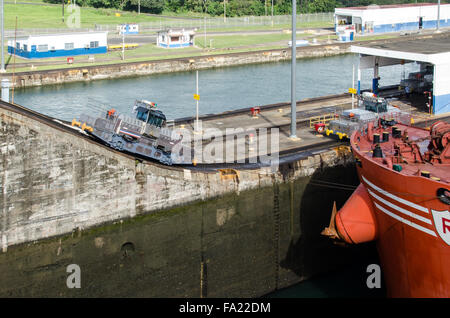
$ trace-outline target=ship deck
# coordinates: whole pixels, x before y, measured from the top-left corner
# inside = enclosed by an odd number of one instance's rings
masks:
[[[386,161],[390,158],[398,157],[394,148],[394,144],[402,144],[403,142],[400,138],[396,139],[392,138],[392,128],[384,129],[390,133],[390,138],[388,142],[384,142],[378,143],[383,153],[383,158],[376,158],[373,156],[374,148],[374,142],[369,141],[367,136],[361,136],[357,134],[352,141],[352,145],[358,153],[370,160],[377,162],[381,166],[391,169]],[[425,161],[421,162],[417,162],[408,157],[402,160],[398,163],[402,169],[399,173],[409,176],[421,176],[421,172],[428,172],[430,178],[439,178],[434,180],[448,183],[450,183],[450,176],[449,172],[450,164],[434,164]],[[430,142],[430,131],[426,129],[398,124],[396,126],[400,130],[402,135],[407,134],[408,140],[411,144],[415,143],[419,147],[420,155],[424,156]],[[380,132],[383,130],[379,130],[376,132]]]

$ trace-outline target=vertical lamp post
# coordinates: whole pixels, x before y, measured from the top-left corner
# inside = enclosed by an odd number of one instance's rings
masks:
[[[292,0],[292,39],[291,50],[292,54],[291,59],[291,128],[290,139],[297,139],[296,132],[296,100],[295,91],[296,87],[295,83],[296,77],[296,0]]]
[[[442,1],[438,0],[438,5],[437,20],[437,32],[441,31],[439,30],[440,24],[440,2]]]
[[[0,72],[5,72],[4,53],[4,0],[0,0],[1,8],[0,7],[1,13],[0,12],[1,20],[1,60],[1,67]]]
[[[205,11],[204,9],[205,14],[204,19],[204,49],[206,49],[206,44],[207,46],[206,41],[206,13],[207,9],[206,4],[207,6],[207,0],[203,0],[204,6]]]
[[[125,30],[122,30],[122,60],[125,60]]]
[[[273,18],[274,9],[273,4],[274,6],[273,0],[272,0],[271,5],[271,24],[273,27],[273,21],[274,23]]]
[[[199,94],[198,77],[198,69],[196,72],[196,107],[196,118],[195,131],[198,132],[199,132]]]

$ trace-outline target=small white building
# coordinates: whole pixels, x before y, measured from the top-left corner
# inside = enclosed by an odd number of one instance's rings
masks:
[[[20,36],[15,39],[13,38],[8,39],[8,53],[11,54],[30,59],[69,56],[98,54],[107,52],[107,31],[102,31],[100,32],[88,32],[57,34],[36,35]]]
[[[356,34],[364,34],[392,32],[411,31],[430,28],[437,28],[438,7],[436,3],[413,3],[411,4],[387,5],[374,5],[359,7],[335,8],[335,30],[338,31],[340,27],[344,27],[350,25],[354,26]],[[450,27],[450,4],[441,4],[440,9],[440,27]]]
[[[167,29],[169,30],[162,30],[158,32],[157,39],[157,46],[167,48],[177,48],[193,46],[194,44],[195,30],[187,30],[183,29],[179,30]]]

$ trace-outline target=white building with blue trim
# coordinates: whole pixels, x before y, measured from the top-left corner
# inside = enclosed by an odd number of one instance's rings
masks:
[[[179,30],[167,29],[169,30],[164,30],[158,31],[157,38],[157,46],[165,48],[180,48],[185,47],[194,46],[195,30],[187,30],[183,29]]]
[[[40,58],[46,58],[67,56],[86,55],[107,53],[107,31],[102,31],[100,32],[93,32],[73,33],[19,36],[15,39],[13,38],[8,39],[8,53],[29,59]]]
[[[423,29],[437,28],[438,7],[436,3],[414,3],[410,4],[388,5],[374,5],[359,7],[335,8],[335,27],[337,31],[339,26],[354,25],[356,34],[365,34],[393,32],[412,31]],[[441,4],[439,12],[440,27],[450,27],[450,4]]]

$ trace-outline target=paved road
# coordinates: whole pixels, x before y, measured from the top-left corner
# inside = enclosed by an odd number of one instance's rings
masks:
[[[282,34],[284,30],[282,29],[275,30],[265,30],[243,31],[231,31],[211,32],[207,32],[207,36],[221,36],[230,35],[228,36],[237,35],[250,35],[273,34]],[[129,35],[125,37],[126,43],[134,43],[143,44],[152,43],[156,43],[156,34],[142,34],[140,35]],[[122,44],[122,37],[117,34],[109,34],[108,39],[108,44]],[[327,29],[319,28],[309,29],[307,30],[314,30],[322,35],[334,35],[334,31],[331,31]],[[197,36],[203,36],[203,30],[197,30]],[[297,29],[297,33],[302,33],[307,29]]]

